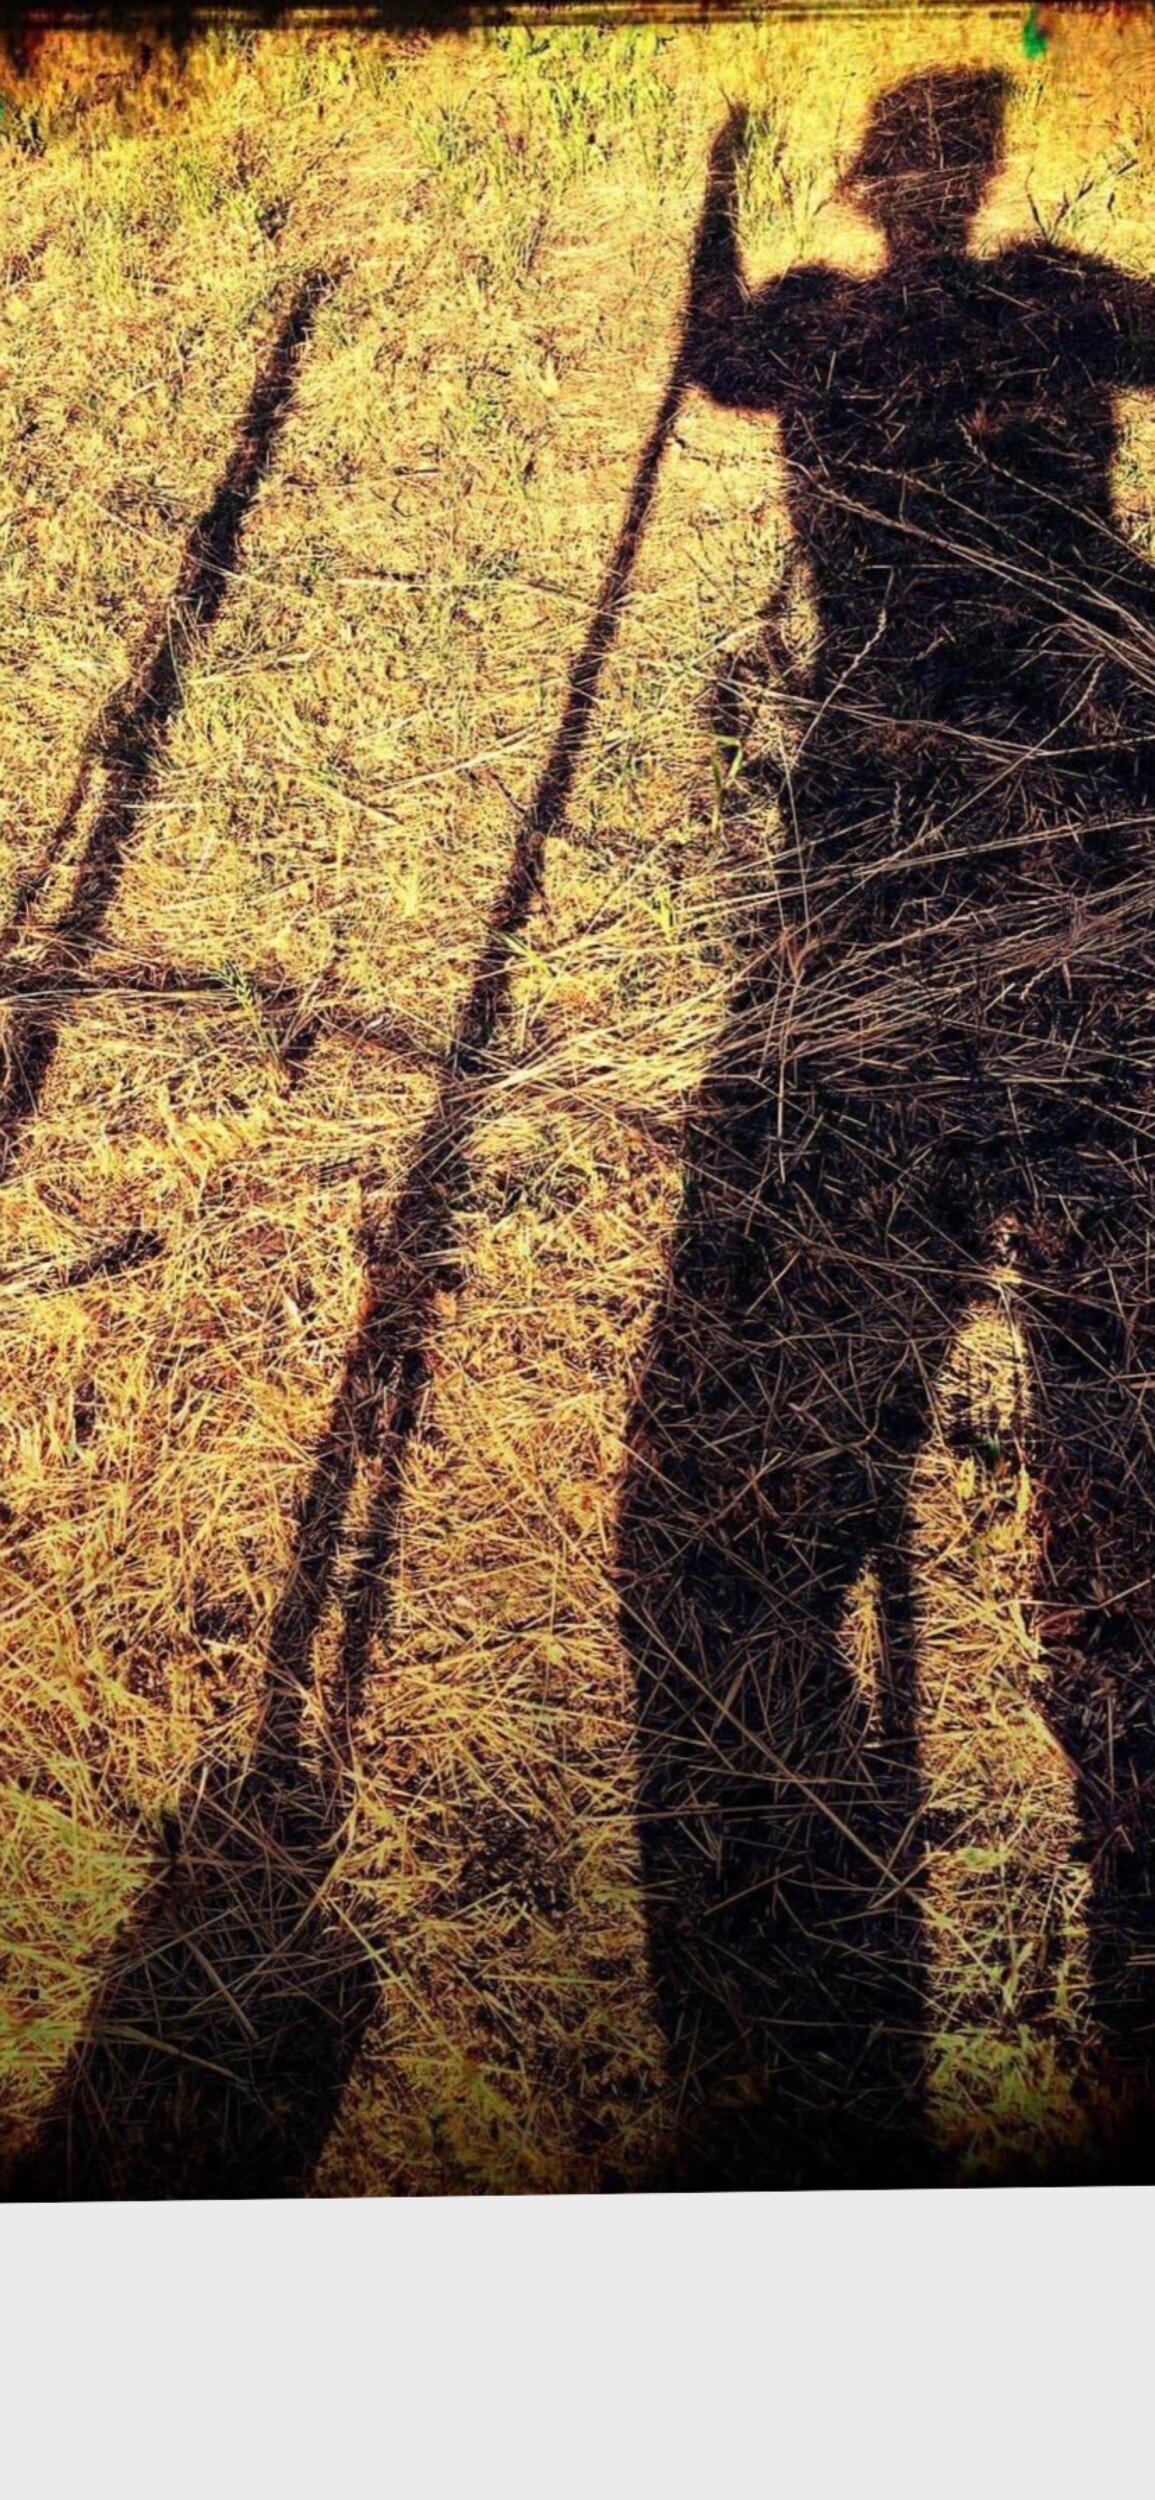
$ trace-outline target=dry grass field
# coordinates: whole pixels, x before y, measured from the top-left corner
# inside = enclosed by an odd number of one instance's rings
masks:
[[[0,79],[0,880],[4,1053],[0,1074],[0,2148],[15,2186],[37,2152],[82,2194],[294,2185],[325,2195],[623,2190],[677,2179],[690,2104],[738,2110],[768,2088],[671,2042],[647,1952],[634,1669],[623,1621],[620,1511],[635,1409],[679,1228],[688,1121],[731,1018],[746,914],[774,883],[782,816],[743,776],[749,751],[785,735],[772,681],[738,740],[719,735],[717,689],[775,611],[795,655],[814,634],[773,421],[685,391],[537,876],[516,887],[533,808],[676,350],[710,148],[736,99],[752,114],[739,180],[740,236],[758,281],[811,261],[868,276],[880,237],[839,185],[878,94],[922,69],[1004,68],[1012,78],[1004,161],[974,236],[980,254],[1042,237],[1141,278],[1155,262],[1155,49],[1142,22],[1064,14],[1044,57],[1026,59],[1018,15],[969,9],[697,27],[512,29],[441,38],[298,31],[204,37],[185,58],[60,35]],[[1011,1249],[978,1278],[935,1381],[908,1497],[919,1761],[920,2083],[936,2175],[959,2183],[1080,2174],[1131,2090],[1096,2017],[1076,1770],[1046,1705],[1065,1626],[1041,1598],[1049,1534]],[[1114,510],[1138,554],[1155,554],[1155,396],[1121,399]],[[885,1558],[858,1571],[837,1634],[867,1719],[885,1645]],[[785,1013],[807,1016],[804,963]]]

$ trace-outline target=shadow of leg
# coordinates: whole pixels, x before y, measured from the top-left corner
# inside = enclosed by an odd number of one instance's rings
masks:
[[[670,1278],[632,1420],[620,1544],[623,1629],[637,1672],[640,1813],[653,1983],[669,2046],[678,2122],[672,2181],[698,2187],[894,2183],[935,2175],[923,2127],[925,1952],[920,1894],[920,1785],[915,1718],[915,1610],[906,1550],[909,1472],[929,1419],[928,1391],[961,1307],[932,1227],[904,1203],[890,1136],[855,1151],[850,1117],[795,1157],[789,1179],[766,1179],[779,1150],[766,1109],[742,1109],[707,1105]],[[870,1667],[855,1663],[842,1619],[866,1562],[874,1562],[878,1634]]]
[[[1083,1175],[1076,1219],[1059,1274],[1034,1288],[1029,1325],[1040,1377],[1043,1638],[1050,1671],[1050,1716],[1077,1772],[1080,1815],[1091,1876],[1089,1915],[1092,2012],[1102,2037],[1111,2110],[1086,2158],[1087,2176],[1151,2181],[1155,2174],[1155,1440],[1149,1401],[1155,1351],[1149,1271],[1153,1213],[1150,1185],[1136,1154],[1129,1162],[1105,1152]]]

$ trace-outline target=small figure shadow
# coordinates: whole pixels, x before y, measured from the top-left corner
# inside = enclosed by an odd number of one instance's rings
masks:
[[[278,2074],[294,2076],[293,2111],[314,2106],[306,2079],[325,2058],[326,2030],[364,1981],[364,1955],[334,1941],[318,1903],[332,1848],[335,1784],[306,1768],[297,1727],[268,1709],[253,1757],[239,1773],[207,1761],[165,1832],[165,1864],[125,1934],[31,2156],[19,2165],[7,2192],[27,2196],[194,2193],[209,2150],[219,2192],[283,2166],[285,2118],[275,2087],[262,2090],[270,2029],[278,2041]],[[106,709],[89,739],[68,807],[40,862],[18,892],[0,946],[7,953],[23,932],[52,871],[74,836],[94,770],[104,774],[104,790],[82,849],[70,901],[51,931],[14,1013],[0,1110],[0,1156],[6,1173],[38,1104],[59,1042],[62,1002],[99,942],[170,728],[183,703],[186,668],[217,618],[240,558],[243,529],[291,408],[301,359],[331,277],[318,271],[299,285],[253,387],[229,462],[212,500],[191,531],[174,594],[125,691]],[[206,2008],[236,2032],[236,2064],[221,2055]],[[120,1267],[156,1245],[135,1239],[115,1259]],[[282,1619],[275,1639],[291,1637]]]
[[[468,1185],[468,1150],[494,1074],[520,935],[539,897],[548,839],[563,820],[682,390],[675,371],[655,417],[584,641],[570,669],[566,704],[530,806],[525,810],[429,1111],[384,1230],[366,1229],[364,1307],[298,1511],[291,1568],[270,1630],[257,1734],[247,1759],[234,1765],[206,1755],[166,1827],[166,1859],[113,1948],[78,2042],[28,2153],[11,2167],[4,2191],[10,2200],[287,2196],[308,2192],[382,1989],[389,1943],[354,1926],[338,1894],[346,1825],[355,1794],[355,1749],[375,1656],[388,1633],[408,1454],[420,1421],[436,1299],[456,1275],[457,1220]],[[340,1655],[330,1685],[310,1719],[320,1623],[331,1601],[341,1613]],[[366,1529],[351,1557],[346,1554],[349,1504],[362,1471],[370,1483]]]
[[[1155,817],[1155,577],[1124,537],[1111,495],[1122,389],[1155,384],[1155,287],[1074,251],[1024,243],[978,258],[968,236],[1002,158],[1007,82],[997,73],[931,72],[877,97],[847,188],[887,245],[876,275],[800,266],[755,292],[744,281],[736,239],[743,116],[720,135],[695,270],[686,365],[720,405],[775,415],[795,552],[811,603],[806,654],[772,601],[756,652],[716,689],[713,730],[733,760],[737,817],[777,814],[779,851],[751,885],[728,1027],[687,1122],[683,1210],[630,1421],[619,1547],[622,1624],[637,1678],[641,1847],[654,1989],[667,2040],[677,2127],[662,2185],[740,2187],[929,2183],[942,2175],[928,2114],[930,1955],[911,1504],[913,1469],[939,1417],[935,1386],[973,1297],[1009,1262],[1034,1388],[1024,1435],[1040,1482],[1049,1717],[1072,1765],[1088,1862],[1093,2005],[1130,2116],[1071,2161],[1088,2176],[1144,2173],[1155,2020],[1155,1457],[1143,1401],[1151,1367],[1151,830]],[[846,1609],[870,1566],[881,1636],[873,1680],[850,1657]]]

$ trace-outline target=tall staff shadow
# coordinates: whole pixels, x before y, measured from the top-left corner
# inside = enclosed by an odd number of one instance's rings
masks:
[[[933,72],[877,98],[847,188],[886,240],[884,266],[865,279],[810,265],[752,292],[736,243],[742,116],[720,138],[695,276],[694,379],[722,405],[776,415],[795,545],[813,600],[812,658],[792,659],[778,601],[766,609],[759,651],[716,690],[714,731],[736,760],[740,809],[778,811],[777,873],[746,912],[729,1026],[688,1121],[683,1209],[630,1420],[619,1551],[622,1626],[637,1676],[641,1850],[654,1992],[666,2035],[676,2127],[663,2185],[742,2187],[928,2183],[943,2175],[929,2114],[930,1925],[911,1488],[919,1451],[944,1420],[936,1387],[971,1301],[1009,1263],[1034,1389],[1025,1437],[1040,1491],[1049,1718],[1071,1765],[1090,1883],[1092,2005],[1119,2089],[1119,2122],[1070,2152],[1068,2175],[1152,2176],[1155,2038],[1155,1453],[1151,1431],[1151,1189],[1155,576],[1125,542],[1110,495],[1121,388],[1155,383],[1155,288],[1074,252],[1022,244],[978,260],[967,236],[1001,158],[1007,83],[997,74]],[[845,1646],[847,1604],[872,1565],[881,1635],[877,1690],[866,1691]],[[759,754],[755,696],[770,681],[782,748]]]

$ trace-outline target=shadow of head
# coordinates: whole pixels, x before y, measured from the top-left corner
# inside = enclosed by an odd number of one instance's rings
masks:
[[[1004,124],[1014,82],[1001,70],[934,71],[913,76],[876,98],[857,154],[838,191],[881,229],[894,257],[963,250],[976,215],[1004,160]]]

